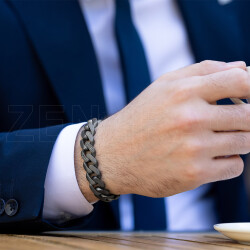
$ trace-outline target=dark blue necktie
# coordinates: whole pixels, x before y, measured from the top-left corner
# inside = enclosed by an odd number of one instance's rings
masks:
[[[147,63],[143,47],[138,34],[133,24],[131,15],[130,6],[128,0],[116,0],[116,9],[115,28],[116,36],[119,48],[121,60],[124,76],[124,81],[126,89],[127,99],[129,102],[138,95],[146,87],[151,83],[151,81]]]
[[[118,45],[119,49],[124,79],[125,89],[126,87],[127,100],[130,101],[134,98],[151,83],[150,75],[142,43],[132,21],[129,0],[116,0],[116,7],[115,30]],[[133,195],[134,214],[135,222],[135,230],[166,230],[166,212],[164,200],[163,198],[156,199],[137,195]]]

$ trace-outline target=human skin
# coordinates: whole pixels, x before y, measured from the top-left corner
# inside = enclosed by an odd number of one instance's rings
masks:
[[[99,163],[99,168],[102,174],[102,178],[110,192],[114,194],[127,194],[132,193],[152,197],[166,197],[195,188],[206,183],[233,178],[238,176],[242,173],[244,165],[239,155],[250,153],[250,105],[215,105],[216,101],[225,98],[250,98],[250,77],[246,70],[246,64],[242,62],[227,63],[214,61],[204,61],[166,74],[154,82],[124,108],[120,111],[106,119],[98,126],[95,138],[96,157]],[[90,203],[98,200],[89,188],[85,171],[82,166],[80,142],[80,130],[75,143],[75,167],[77,180],[82,193]]]

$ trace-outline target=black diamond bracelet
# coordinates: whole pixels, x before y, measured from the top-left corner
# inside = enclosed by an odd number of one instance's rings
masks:
[[[119,198],[121,196],[117,195],[111,194],[109,190],[105,189],[105,184],[101,179],[102,176],[100,171],[98,168],[98,162],[96,158],[96,151],[94,145],[95,144],[94,135],[95,135],[97,126],[100,124],[101,120],[97,120],[96,118],[89,120],[87,124],[83,125],[83,129],[81,133],[82,138],[80,142],[80,145],[82,149],[81,154],[81,156],[83,160],[83,166],[86,172],[86,177],[89,183],[89,186],[92,191],[97,198],[105,202],[110,202]]]

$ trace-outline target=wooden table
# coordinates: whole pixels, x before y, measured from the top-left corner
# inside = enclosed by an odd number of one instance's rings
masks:
[[[162,233],[117,233],[89,232],[61,232],[59,233],[49,233],[37,236],[31,235],[0,235],[0,249],[3,250],[42,250],[46,249],[53,250],[73,250],[77,249],[100,250],[105,249],[110,250],[131,249],[148,249],[152,250],[159,249],[232,249],[250,249],[250,246],[242,245],[230,240],[223,236],[216,233],[192,233],[184,234]]]

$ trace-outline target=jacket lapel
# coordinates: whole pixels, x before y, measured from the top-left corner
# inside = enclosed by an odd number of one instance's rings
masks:
[[[49,78],[60,101],[63,106],[69,121],[76,122],[84,121],[92,117],[103,117],[106,113],[101,81],[96,58],[90,36],[79,6],[77,0],[63,1],[50,1],[46,0],[32,1],[27,1],[11,0],[12,7],[16,9],[20,17],[29,39],[46,73]]]
[[[218,0],[201,1],[193,0],[178,0],[177,2],[184,20],[188,33],[192,49],[196,59],[198,62],[206,59],[228,61],[241,60],[244,58],[243,41],[243,34],[240,28],[240,19],[238,15],[238,1],[232,1],[226,5],[221,5]]]

